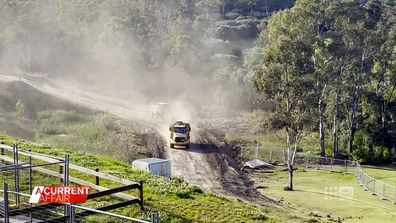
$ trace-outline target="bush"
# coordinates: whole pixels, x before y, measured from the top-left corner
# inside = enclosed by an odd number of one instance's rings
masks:
[[[352,155],[353,159],[361,163],[366,164],[379,164],[388,163],[391,161],[389,151],[389,149],[381,146],[375,145],[374,144],[370,137],[366,133],[362,131],[358,131],[355,135],[353,151]]]
[[[16,103],[16,113],[18,117],[23,117],[25,114],[25,105],[21,102],[23,101],[19,100]]]
[[[204,192],[201,188],[195,185],[194,185],[190,187],[190,190],[194,193],[199,194],[203,194]]]
[[[181,190],[183,191],[178,191],[175,193],[178,198],[186,199],[193,198],[191,195],[192,195],[192,192],[188,190]]]

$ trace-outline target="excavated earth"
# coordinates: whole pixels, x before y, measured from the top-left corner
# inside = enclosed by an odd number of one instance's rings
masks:
[[[42,78],[36,78],[7,75],[0,74],[0,83],[7,83],[11,84],[13,89],[24,88],[27,95],[26,89],[33,90],[40,92],[40,98],[55,98],[51,104],[56,108],[65,106],[64,104],[69,103],[77,109],[83,107],[95,110],[100,110],[112,113],[120,118],[120,127],[124,128],[128,126],[138,132],[144,137],[141,140],[143,145],[147,148],[152,148],[148,154],[155,157],[163,157],[169,159],[172,165],[172,176],[184,178],[189,183],[197,185],[205,191],[209,192],[238,197],[264,204],[273,201],[261,195],[255,189],[254,183],[249,177],[247,173],[241,170],[242,164],[239,155],[239,148],[233,145],[227,144],[224,138],[227,131],[233,131],[233,123],[222,120],[201,120],[193,128],[192,133],[192,143],[189,150],[179,149],[169,149],[168,134],[165,123],[159,124],[149,120],[139,119],[137,115],[133,112],[135,108],[129,103],[118,98],[104,97],[93,92],[66,89]],[[243,126],[237,126],[240,132],[247,128]],[[21,94],[17,97],[24,97],[23,91],[17,90]]]

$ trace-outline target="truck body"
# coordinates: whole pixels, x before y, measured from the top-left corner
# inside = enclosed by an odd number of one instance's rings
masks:
[[[170,134],[170,148],[182,148],[189,149],[190,145],[190,134],[191,128],[189,123],[187,123],[180,121],[178,121],[173,124],[171,124],[169,128]]]

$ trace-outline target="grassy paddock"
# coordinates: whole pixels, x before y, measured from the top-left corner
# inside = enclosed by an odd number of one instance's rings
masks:
[[[394,185],[396,186],[396,166],[394,165],[385,165],[383,166],[363,166],[364,171],[370,176],[389,184]]]
[[[252,172],[252,176],[256,183],[266,188],[261,190],[262,193],[281,201],[285,205],[297,210],[296,219],[307,215],[311,216],[310,222],[342,222],[363,223],[380,222],[387,223],[396,222],[396,206],[389,201],[380,200],[380,197],[372,195],[358,185],[355,175],[344,175],[323,170],[308,169],[300,167],[295,173],[294,181],[296,190],[292,192],[282,190],[288,184],[288,175],[284,167],[278,167],[265,173]],[[244,159],[250,159],[254,156],[253,144],[254,140],[260,143],[259,158],[265,160],[268,155],[268,149],[271,148],[275,151],[280,150],[284,147],[284,139],[277,137],[282,134],[272,134],[253,135],[241,136],[231,135],[227,136],[227,141],[241,145],[245,150]],[[364,170],[371,176],[381,180],[390,184],[396,184],[396,167],[391,165],[378,167],[370,166],[363,166]],[[315,136],[309,136],[302,141],[301,146],[304,152],[308,152],[315,153],[314,149],[316,142]],[[352,194],[347,195],[351,189]],[[347,196],[343,196],[346,192]]]
[[[378,222],[387,223],[396,222],[396,206],[389,201],[383,201],[377,196],[372,195],[359,186],[354,175],[334,173],[327,171],[301,168],[296,171],[294,181],[295,187],[295,191],[291,192],[282,190],[288,181],[288,177],[287,172],[282,170],[284,168],[276,168],[273,173],[260,183],[268,185],[267,189],[261,190],[265,194],[271,196],[300,211],[301,213],[310,215],[319,222],[353,222],[365,223]]]

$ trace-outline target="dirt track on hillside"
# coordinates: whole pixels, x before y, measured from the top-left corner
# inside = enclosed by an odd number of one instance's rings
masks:
[[[130,120],[144,126],[141,131],[154,132],[153,137],[157,137],[156,141],[161,146],[165,144],[164,149],[166,156],[172,163],[172,175],[184,178],[188,183],[195,184],[202,188],[204,191],[242,197],[247,197],[256,196],[257,194],[253,189],[253,184],[247,175],[240,171],[237,154],[231,147],[223,142],[224,136],[223,132],[207,122],[198,126],[193,126],[192,137],[192,144],[189,150],[175,149],[170,149],[166,140],[168,136],[167,124],[155,122],[146,118],[140,113],[127,101],[117,98],[106,97],[98,94],[77,89],[66,88],[49,82],[42,78],[33,78],[26,76],[12,76],[0,74],[0,80],[5,81],[21,81],[49,95],[83,106],[96,110],[101,110],[109,112],[121,118]]]

